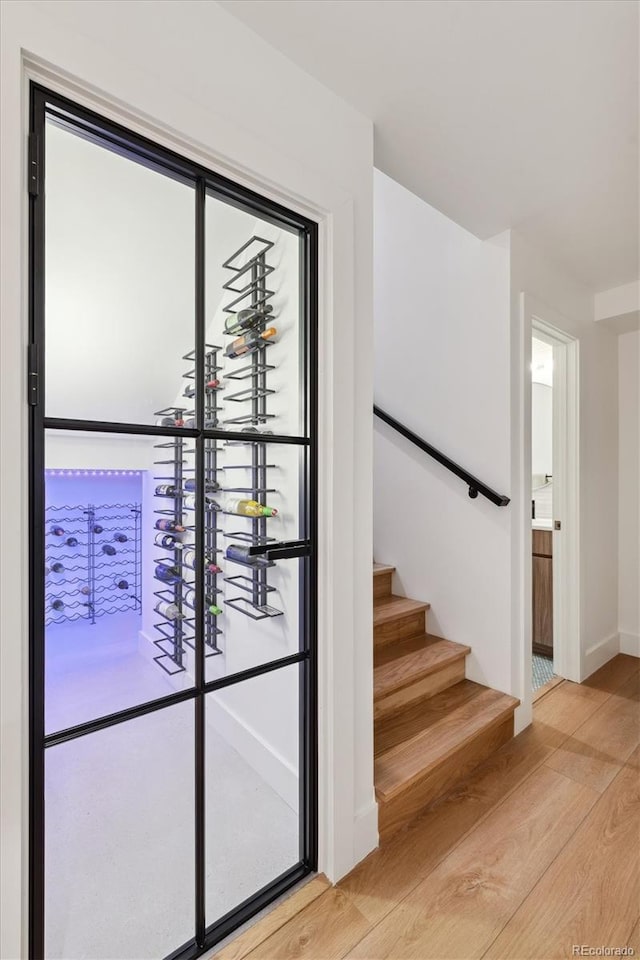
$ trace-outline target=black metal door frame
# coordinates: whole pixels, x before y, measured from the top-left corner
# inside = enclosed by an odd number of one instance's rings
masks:
[[[30,198],[29,233],[29,311],[28,400],[30,407],[29,446],[29,572],[30,586],[29,665],[29,960],[44,960],[45,840],[44,756],[47,748],[192,699],[195,713],[195,826],[194,937],[171,952],[167,960],[191,960],[202,954],[317,867],[317,445],[317,224],[72,102],[32,82],[30,90],[30,121],[28,186]],[[301,635],[298,653],[207,683],[204,669],[202,576],[196,576],[198,619],[194,687],[50,734],[45,735],[44,578],[44,444],[47,429],[192,438],[196,446],[196,475],[200,492],[204,489],[204,447],[206,439],[246,439],[246,434],[204,428],[205,278],[205,202],[207,193],[276,224],[297,231],[301,242],[301,391],[304,436],[269,435],[269,443],[298,445],[303,466],[300,499],[303,536],[311,543],[309,555],[300,560]],[[80,134],[134,160],[194,186],[195,273],[196,429],[46,417],[44,409],[45,289],[44,278],[45,247],[45,118],[48,113]],[[209,927],[205,922],[205,694],[293,664],[299,664],[300,778],[300,853],[299,862]],[[203,565],[204,508],[201,494],[196,507],[196,550]]]

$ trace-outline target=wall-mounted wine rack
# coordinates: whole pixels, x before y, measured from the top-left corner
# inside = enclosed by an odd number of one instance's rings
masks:
[[[195,588],[196,568],[194,512],[195,508],[195,449],[188,447],[185,439],[177,437],[154,446],[164,452],[163,458],[155,461],[155,465],[163,468],[153,480],[170,486],[172,493],[155,495],[167,504],[154,510],[160,522],[164,520],[182,527],[172,543],[162,546],[156,541],[163,531],[155,529],[155,579],[162,584],[162,589],[154,591],[155,598],[169,606],[156,610],[162,620],[153,626],[160,635],[154,642],[161,654],[153,658],[163,670],[171,675],[186,671],[185,646],[195,651]],[[220,552],[217,542],[218,531],[216,517],[220,508],[213,495],[218,488],[216,443],[208,440],[205,452],[205,552],[203,594],[205,599],[204,629],[205,657],[222,653],[217,641],[223,630],[217,625],[216,599],[219,594],[217,557]],[[207,344],[205,356],[205,424],[215,427],[219,409],[217,401],[218,346]],[[156,412],[159,422],[166,421],[181,426],[195,422],[195,403],[193,408],[173,406]],[[184,396],[193,402],[195,395],[195,366],[182,375],[187,382]],[[172,582],[164,581],[158,574],[158,566],[170,566]],[[183,356],[184,361],[195,362],[195,350]]]
[[[267,463],[267,441],[259,438],[269,433],[259,428],[276,416],[267,409],[269,397],[276,391],[268,387],[268,375],[275,367],[266,361],[271,340],[265,339],[259,343],[248,365],[234,366],[236,359],[228,360],[232,367],[224,376],[225,380],[246,382],[246,387],[234,393],[225,393],[225,402],[242,404],[244,408],[241,413],[224,421],[225,428],[245,430],[253,436],[245,441],[231,440],[224,442],[227,447],[249,446],[251,450],[251,464],[224,464],[224,470],[246,470],[250,475],[250,486],[224,486],[225,492],[241,494],[260,502],[266,494],[277,492],[269,486],[268,472],[275,465]],[[242,309],[249,308],[261,314],[263,318],[252,329],[261,335],[272,320],[269,302],[275,292],[267,287],[267,278],[275,269],[266,259],[268,251],[274,246],[273,242],[254,235],[224,262],[223,267],[234,274],[222,288],[237,296],[223,308],[226,314],[233,315]],[[226,559],[245,568],[245,573],[225,577],[225,582],[250,594],[225,599],[225,604],[255,620],[280,616],[284,612],[267,603],[269,594],[276,589],[268,583],[268,570],[275,562],[260,558],[244,563],[239,559]],[[250,517],[251,530],[224,532],[224,538],[250,545],[264,544],[275,540],[267,534],[267,517]]]
[[[141,612],[141,503],[50,506],[46,508],[45,591],[45,625],[82,620],[95,624],[100,617],[128,611]]]

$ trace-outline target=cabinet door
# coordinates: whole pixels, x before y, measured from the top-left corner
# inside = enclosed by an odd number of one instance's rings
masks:
[[[533,574],[533,641],[534,651],[551,655],[553,651],[553,594],[552,559],[546,557],[532,556]]]

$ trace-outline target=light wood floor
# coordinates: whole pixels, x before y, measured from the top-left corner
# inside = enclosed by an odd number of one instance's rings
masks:
[[[218,960],[264,960],[306,958],[313,960],[398,958],[540,960],[571,957],[573,944],[617,947],[632,946],[640,954],[640,660],[621,654],[581,686],[563,681],[535,703],[533,725],[487,760],[463,785],[369,857],[335,888],[318,876],[217,954]]]

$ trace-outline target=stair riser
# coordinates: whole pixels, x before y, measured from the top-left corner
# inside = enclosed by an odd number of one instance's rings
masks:
[[[391,716],[395,716],[405,708],[412,706],[418,701],[425,700],[463,680],[465,676],[465,659],[462,657],[420,680],[390,694],[374,702],[374,718],[376,722],[376,734],[379,727],[379,722]]]
[[[379,832],[381,840],[386,841],[404,826],[439,799],[448,793],[477,766],[513,737],[513,713],[478,734],[421,779],[388,801],[379,801]]]
[[[420,636],[425,633],[425,611],[424,610],[401,617],[398,617],[385,623],[374,626],[374,645],[381,645],[404,639]]]
[[[373,600],[392,595],[392,571],[388,571],[388,572],[377,574],[373,577]]]

